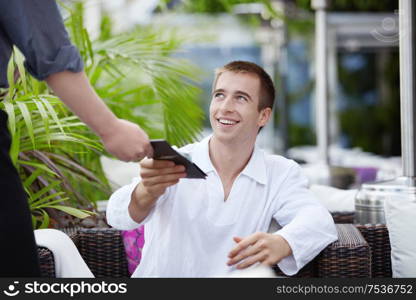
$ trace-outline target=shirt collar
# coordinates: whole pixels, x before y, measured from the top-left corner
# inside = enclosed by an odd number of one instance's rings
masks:
[[[248,163],[244,169],[243,168],[242,174],[243,174],[253,179],[261,184],[266,184],[267,180],[267,175],[265,157],[263,150],[262,150],[256,145],[255,144],[254,149],[252,155]]]
[[[211,135],[202,140],[201,142],[196,145],[195,151],[193,151],[192,156],[192,161],[197,164],[200,169],[206,173],[208,173],[215,170],[214,166],[213,166],[209,156],[209,141],[211,137]]]
[[[266,164],[265,159],[264,153],[256,144],[255,146],[252,155],[248,163],[245,167],[241,173],[242,174],[251,178],[261,184],[266,184],[267,180]],[[205,173],[216,171],[214,167],[209,156],[209,142],[211,135],[202,140],[196,147],[194,152],[192,154],[192,158],[193,162],[197,164]]]

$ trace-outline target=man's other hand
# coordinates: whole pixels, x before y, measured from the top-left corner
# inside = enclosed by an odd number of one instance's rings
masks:
[[[230,260],[226,263],[230,266],[237,264],[237,269],[243,269],[251,266],[256,263],[268,266],[271,266],[278,263],[283,258],[291,255],[292,251],[287,241],[281,235],[261,232],[257,232],[244,238],[236,237],[233,238],[237,244],[231,251],[228,256]]]

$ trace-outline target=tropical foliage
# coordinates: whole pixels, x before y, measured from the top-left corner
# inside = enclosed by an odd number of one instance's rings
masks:
[[[109,192],[108,184],[101,168],[99,157],[104,152],[98,140],[78,118],[70,113],[44,84],[37,81],[24,71],[22,55],[15,49],[13,57],[9,64],[8,75],[10,86],[0,105],[9,115],[9,127],[13,138],[11,156],[29,196],[29,201],[35,227],[65,226],[60,211],[81,218],[89,216],[96,200],[107,199]],[[197,137],[203,117],[202,112],[196,101],[199,91],[193,84],[197,77],[198,69],[185,61],[172,57],[173,53],[178,50],[183,42],[173,31],[159,31],[150,27],[137,29],[127,33],[112,35],[107,19],[103,18],[102,33],[97,41],[91,41],[88,33],[83,24],[83,4],[77,1],[74,6],[65,8],[69,13],[66,24],[72,39],[79,49],[85,64],[85,70],[97,92],[118,116],[136,123],[146,130],[151,138],[165,138],[173,144],[180,145],[190,142]]]

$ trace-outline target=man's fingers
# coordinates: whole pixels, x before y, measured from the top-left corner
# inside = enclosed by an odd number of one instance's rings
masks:
[[[177,166],[160,169],[153,169],[145,168],[141,167],[140,174],[143,179],[146,178],[157,177],[165,175],[182,173],[186,170],[184,166],[180,165],[177,165]]]
[[[256,263],[261,263],[267,258],[267,254],[263,251],[260,252],[253,256],[249,257],[246,259],[241,263],[237,265],[237,269],[243,269],[251,266]]]
[[[162,183],[166,183],[178,180],[181,178],[182,178],[186,177],[186,173],[182,172],[178,173],[159,176],[151,177],[147,178],[143,178],[142,183],[143,181],[143,185],[148,186],[153,186]]]
[[[228,256],[229,258],[233,258],[236,255],[242,250],[246,248],[250,245],[254,244],[258,239],[259,238],[257,233],[255,233],[241,240],[230,252]]]
[[[227,263],[230,266],[235,264],[238,263],[246,258],[254,255],[261,251],[261,249],[255,244],[251,246],[249,246],[241,251],[235,256],[232,259],[231,257]]]
[[[162,169],[172,167],[176,166],[175,165],[175,163],[171,161],[167,160],[157,160],[150,158],[148,159],[144,159],[140,164],[142,168],[157,169]]]
[[[233,237],[233,240],[237,243],[238,243],[243,240],[242,238],[238,237]]]
[[[150,158],[146,158],[140,162],[141,170],[141,175],[144,176],[149,176],[149,177],[167,174],[185,171],[185,167],[181,165],[175,165],[175,163],[171,161],[165,160],[155,160]]]
[[[168,187],[173,185],[179,182],[179,179],[171,181],[154,185],[153,185],[147,188],[148,192],[153,195],[158,197],[163,194]]]

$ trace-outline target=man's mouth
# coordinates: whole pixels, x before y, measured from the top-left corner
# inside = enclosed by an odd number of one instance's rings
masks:
[[[218,121],[218,122],[224,125],[234,125],[240,122],[238,121],[227,119],[220,118],[216,120]]]

